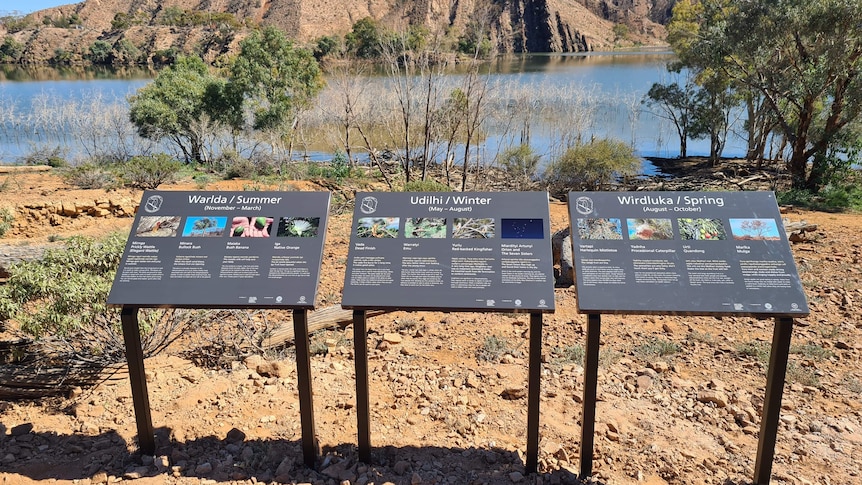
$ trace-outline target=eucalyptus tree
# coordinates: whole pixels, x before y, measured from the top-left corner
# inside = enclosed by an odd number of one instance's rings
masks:
[[[654,83],[649,90],[643,101],[652,111],[655,116],[668,120],[673,124],[679,139],[679,150],[681,159],[687,157],[687,142],[692,133],[693,126],[695,122],[697,107],[698,88],[690,75],[686,75],[682,82]],[[674,72],[674,67],[669,65],[669,71]]]
[[[776,0],[762,1],[726,0],[703,0],[695,4],[690,0],[682,0],[675,9],[669,39],[684,65],[701,72],[721,74],[738,90],[746,90],[762,98],[779,131],[786,139],[790,148],[788,164],[794,187],[815,190],[822,186],[835,158],[829,156],[836,143],[842,143],[846,131],[862,112],[862,3],[857,0]]]
[[[309,50],[296,46],[277,28],[267,27],[260,31],[256,31],[240,43],[240,52],[229,67],[228,83],[224,88],[224,103],[232,108],[225,121],[237,129],[249,123],[253,129],[274,133],[281,138],[288,135],[299,123],[299,114],[305,109],[324,86],[322,73],[316,60]],[[244,113],[250,113],[250,119],[246,120]]]
[[[179,57],[175,64],[161,71],[153,82],[138,90],[136,94],[130,97],[130,119],[142,137],[157,141],[167,138],[176,145],[182,153],[186,162],[204,162],[207,158],[204,151],[206,138],[213,134],[212,113],[221,105],[220,101],[212,99],[224,88],[224,80],[213,75],[199,57]]]

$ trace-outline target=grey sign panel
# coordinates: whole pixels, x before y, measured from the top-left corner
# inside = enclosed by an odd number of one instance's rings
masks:
[[[544,192],[478,193],[357,193],[342,304],[344,308],[364,309],[455,310],[490,311],[533,311],[550,312],[554,310],[554,284],[550,234],[548,195]]]
[[[804,316],[810,312],[790,249],[774,194],[770,192],[573,192],[568,195],[575,269],[578,310],[583,313],[618,313],[716,315]]]
[[[143,197],[108,299],[110,306],[213,308],[282,308],[313,309],[318,283],[330,198],[329,192],[226,192],[146,191]]]

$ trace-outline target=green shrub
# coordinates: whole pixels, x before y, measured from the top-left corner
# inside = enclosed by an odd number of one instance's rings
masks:
[[[499,155],[498,162],[501,169],[505,171],[514,185],[518,190],[522,190],[530,186],[537,172],[540,156],[534,153],[531,147],[527,144],[523,144],[516,147],[509,148]]]
[[[0,62],[7,63],[14,63],[18,61],[25,51],[25,46],[23,43],[16,41],[12,36],[6,36],[0,46]]]
[[[112,188],[117,186],[117,180],[114,174],[107,168],[92,162],[88,162],[77,166],[69,168],[64,171],[63,176],[66,183],[73,186],[84,189]]]
[[[485,338],[482,346],[477,353],[477,359],[479,360],[491,362],[499,362],[502,356],[513,351],[511,344],[504,338],[491,335]]]
[[[19,158],[19,162],[25,165],[46,165],[55,168],[67,167],[68,163],[63,156],[63,150],[58,146],[56,147],[44,147],[38,148],[27,154]]]
[[[736,352],[744,356],[753,357],[762,362],[767,362],[770,356],[771,350],[770,344],[766,342],[756,341],[750,341],[752,342],[742,343],[736,346]]]
[[[641,162],[630,145],[619,141],[608,139],[600,139],[576,146],[569,149],[557,160],[551,163],[544,172],[544,179],[553,195],[558,196],[567,194],[570,190],[598,190],[613,184],[617,177],[635,174],[640,170]]]
[[[644,357],[659,356],[659,357],[671,355],[678,353],[681,349],[680,345],[671,341],[659,338],[650,338],[647,342],[639,346],[635,349],[635,353]]]
[[[77,236],[68,239],[65,248],[49,249],[41,259],[17,262],[10,267],[10,276],[6,285],[0,286],[0,321],[16,319],[22,332],[40,340],[42,346],[61,357],[102,364],[122,362],[125,358],[119,310],[108,308],[106,304],[108,294],[125,245],[125,236],[116,233],[99,240]],[[139,313],[145,355],[151,355],[165,348],[176,335],[179,320],[172,317],[172,312],[146,310]]]
[[[0,237],[2,237],[11,229],[11,225],[14,220],[14,215],[11,210],[7,208],[2,208],[4,209],[0,209]]]
[[[125,185],[146,190],[149,189],[156,189],[162,184],[175,182],[183,166],[180,162],[165,154],[161,153],[153,155],[134,157],[120,167],[121,176]]]
[[[405,192],[452,192],[451,188],[442,183],[429,179],[427,180],[415,180],[405,184],[403,190]]]

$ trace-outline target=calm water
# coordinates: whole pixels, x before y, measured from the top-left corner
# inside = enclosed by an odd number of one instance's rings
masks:
[[[594,53],[590,54],[556,54],[519,56],[496,61],[490,66],[488,103],[494,113],[483,127],[487,137],[478,148],[478,155],[488,160],[507,147],[527,142],[547,161],[560,153],[576,139],[611,137],[632,144],[640,156],[677,156],[679,143],[673,126],[646,110],[641,101],[654,82],[671,82],[664,65],[674,57],[668,53]],[[34,151],[57,151],[70,159],[83,159],[94,154],[107,144],[123,151],[137,153],[163,149],[137,137],[127,119],[127,97],[152,80],[152,74],[144,72],[114,74],[102,72],[81,73],[43,70],[31,75],[22,70],[0,70],[0,161],[11,163]],[[376,103],[382,106],[385,93],[391,92],[390,80],[380,76],[365,78],[371,103],[369,109]],[[326,159],[338,146],[337,140],[323,141],[319,139],[301,149],[312,159]],[[708,155],[708,140],[689,140],[688,155]],[[724,155],[744,154],[743,140],[730,138]],[[332,101],[338,95],[331,81],[320,99]],[[457,86],[462,75],[456,71],[447,75],[446,85]],[[319,106],[310,116],[325,119],[327,109]]]

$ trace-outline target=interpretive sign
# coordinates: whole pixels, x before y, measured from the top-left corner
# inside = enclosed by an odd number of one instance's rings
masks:
[[[790,249],[774,194],[770,192],[571,192],[569,202],[578,309],[583,313],[616,313],[716,315],[720,314],[786,316],[804,316],[810,312]]]
[[[108,299],[111,306],[214,308],[282,308],[313,309],[318,284],[330,197],[329,192],[241,192],[145,191]]]
[[[370,309],[509,311],[531,311],[550,312],[554,310],[554,284],[550,234],[548,195],[544,192],[476,193],[357,193],[342,302],[344,308]]]

